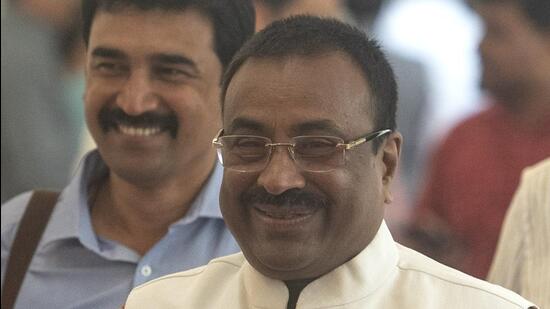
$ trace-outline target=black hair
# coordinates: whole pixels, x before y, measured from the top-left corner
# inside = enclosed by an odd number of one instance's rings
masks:
[[[160,9],[168,11],[172,10],[184,10],[190,8],[196,9],[210,18],[214,28],[215,51],[223,67],[227,67],[232,57],[242,44],[254,33],[255,21],[255,13],[254,8],[250,0],[82,0],[81,4],[83,26],[82,29],[83,38],[86,46],[88,45],[92,23],[96,13],[100,10],[111,12],[130,7],[145,11],[149,10]]]
[[[520,5],[521,5],[526,14],[533,23],[537,29],[546,32],[550,32],[550,0],[522,0]]]
[[[222,80],[222,112],[227,89],[233,77],[242,65],[250,58],[283,58],[289,56],[314,56],[329,52],[341,52],[349,56],[360,68],[365,78],[365,82],[370,92],[370,98],[365,98],[367,107],[374,110],[374,122],[377,129],[395,129],[395,117],[397,105],[397,87],[393,71],[378,43],[374,40],[368,38],[364,32],[352,26],[333,19],[303,15],[299,15],[280,20],[271,24],[256,34],[239,50],[230,64]],[[369,106],[368,101],[372,102]]]

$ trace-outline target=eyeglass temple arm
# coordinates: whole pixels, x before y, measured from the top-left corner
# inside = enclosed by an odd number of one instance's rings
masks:
[[[350,142],[346,144],[341,144],[346,147],[344,148],[347,150],[374,139],[384,135],[393,131],[389,129],[383,129],[385,130],[381,130],[374,132],[356,140]]]
[[[222,144],[218,141],[219,137],[221,137],[223,133],[223,129],[220,129],[214,138],[213,137],[212,144],[218,146],[222,146]]]

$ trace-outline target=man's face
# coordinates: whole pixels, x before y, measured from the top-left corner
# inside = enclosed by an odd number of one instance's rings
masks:
[[[102,156],[114,174],[130,182],[147,185],[154,184],[174,178],[185,178],[189,167],[206,162],[211,167],[215,156],[209,141],[220,127],[219,84],[222,67],[214,51],[213,28],[211,22],[197,11],[192,9],[169,12],[160,10],[144,11],[130,9],[113,12],[98,11],[93,21],[87,53],[85,105],[87,124]]]
[[[491,92],[498,97],[505,99],[509,96],[529,89],[543,60],[549,58],[550,51],[545,43],[544,34],[537,32],[519,8],[513,3],[490,3],[486,4],[476,4],[475,8],[485,23],[485,34],[480,44],[479,49],[482,62],[482,87]],[[511,105],[514,102],[502,102]],[[546,42],[550,42],[547,36]]]
[[[259,172],[241,172],[225,169],[220,199],[223,216],[239,243],[247,259],[257,270],[270,277],[282,280],[293,280],[314,278],[323,275],[353,257],[369,244],[380,226],[383,215],[383,205],[390,192],[388,188],[398,155],[400,138],[398,134],[390,136],[375,155],[369,142],[346,152],[346,165],[329,172],[307,172],[299,169],[284,146],[274,149],[267,167]],[[247,60],[232,79],[225,98],[224,123],[224,135],[254,135],[267,137],[276,143],[286,143],[291,137],[308,135],[337,136],[347,142],[379,128],[374,128],[372,109],[364,104],[369,101],[369,91],[361,71],[348,57],[341,53],[330,53],[318,56]],[[393,152],[394,162],[386,164],[388,152]]]

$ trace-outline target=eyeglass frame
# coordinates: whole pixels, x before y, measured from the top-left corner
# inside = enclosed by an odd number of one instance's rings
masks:
[[[294,162],[300,169],[311,172],[320,172],[318,173],[334,171],[331,169],[324,171],[316,171],[304,169],[296,160],[294,151],[295,143],[273,143],[270,138],[256,135],[228,135],[224,137],[234,137],[238,136],[247,137],[258,137],[270,141],[270,143],[266,143],[264,147],[269,147],[269,151],[267,153],[266,165],[261,169],[248,171],[231,168],[224,166],[221,151],[223,145],[219,140],[223,135],[223,128],[218,131],[218,132],[212,141],[213,146],[215,147],[218,155],[218,159],[224,168],[240,172],[258,172],[263,170],[269,163],[271,156],[274,147],[286,146],[290,156]],[[343,143],[339,143],[335,145],[336,148],[344,146],[342,155],[345,163],[345,155],[346,151],[362,144],[383,136],[394,131],[390,129],[381,129],[367,134],[346,143],[342,138],[335,136],[310,136],[320,138],[321,137],[335,138],[344,141]],[[297,136],[292,138],[309,137],[309,136]]]

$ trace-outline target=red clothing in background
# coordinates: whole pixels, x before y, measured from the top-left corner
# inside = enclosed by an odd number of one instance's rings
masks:
[[[432,159],[426,186],[416,211],[416,224],[422,225],[427,214],[435,214],[447,224],[452,236],[456,238],[464,247],[464,254],[456,265],[450,265],[479,278],[485,278],[489,269],[497,243],[502,221],[516,189],[523,169],[550,156],[550,119],[539,127],[523,127],[514,119],[514,115],[499,105],[494,105],[487,110],[466,120],[453,129]]]

